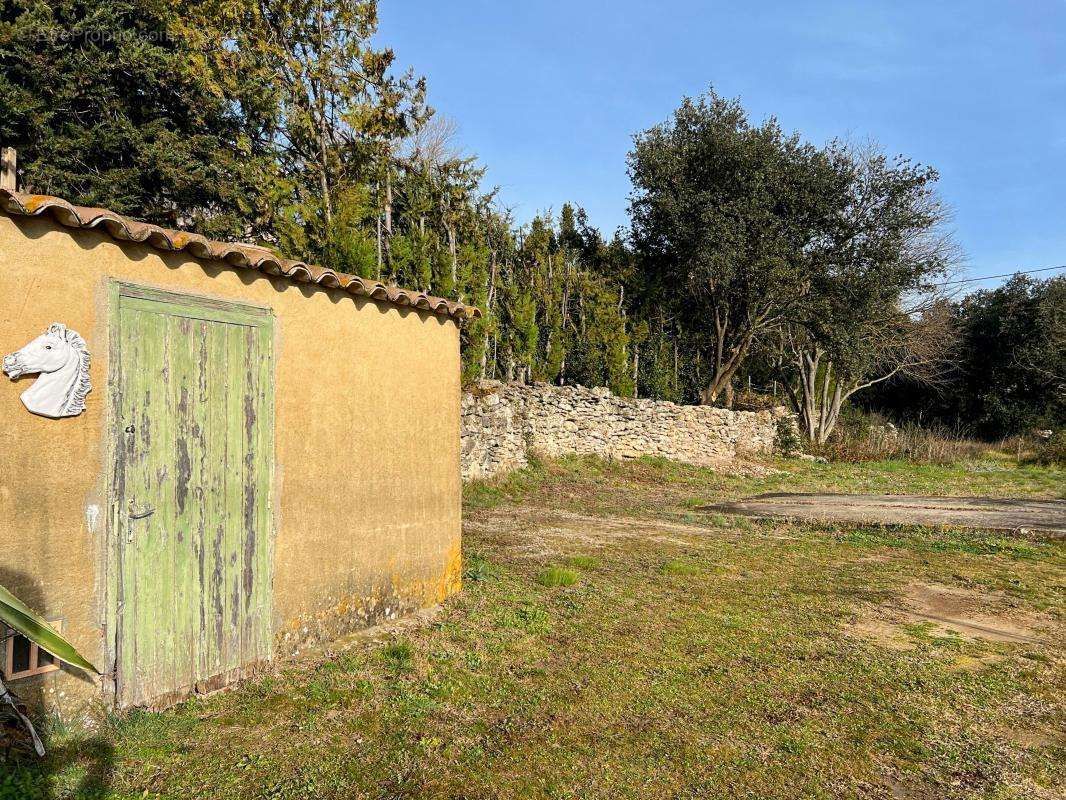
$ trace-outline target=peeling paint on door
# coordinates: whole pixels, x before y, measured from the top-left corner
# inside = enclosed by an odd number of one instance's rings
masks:
[[[117,535],[116,694],[120,705],[158,704],[193,691],[217,688],[237,678],[250,666],[271,656],[270,494],[273,452],[272,318],[267,312],[125,286],[117,300],[117,420],[116,467]]]

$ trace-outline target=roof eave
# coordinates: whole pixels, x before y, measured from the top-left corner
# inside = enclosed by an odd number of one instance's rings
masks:
[[[116,240],[146,244],[160,251],[185,252],[199,259],[225,262],[233,267],[254,269],[269,275],[285,277],[296,282],[313,284],[328,289],[336,289],[400,307],[409,307],[450,318],[459,323],[481,317],[481,311],[477,307],[411,290],[401,288],[316,266],[300,261],[280,258],[267,248],[254,245],[215,241],[194,233],[169,229],[131,219],[105,209],[74,205],[55,196],[21,193],[0,187],[0,208],[10,215],[29,216],[49,215],[64,227],[80,229],[101,229]]]

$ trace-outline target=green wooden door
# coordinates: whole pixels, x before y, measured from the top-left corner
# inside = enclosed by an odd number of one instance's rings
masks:
[[[117,294],[117,329],[113,341],[116,430],[115,523],[118,554],[115,580],[116,696],[119,705],[164,704],[190,692],[216,688],[236,679],[250,666],[271,656],[271,492],[273,448],[272,318],[268,312],[125,286]]]

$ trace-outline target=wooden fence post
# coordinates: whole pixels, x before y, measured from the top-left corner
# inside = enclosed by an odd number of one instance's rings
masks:
[[[0,188],[6,189],[13,192],[17,190],[17,180],[16,176],[17,154],[14,148],[7,147],[0,150]]]

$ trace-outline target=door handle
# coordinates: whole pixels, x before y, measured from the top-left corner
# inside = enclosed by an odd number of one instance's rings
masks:
[[[155,508],[150,508],[138,513],[129,513],[129,519],[133,520],[137,520],[147,518],[155,513]]]

